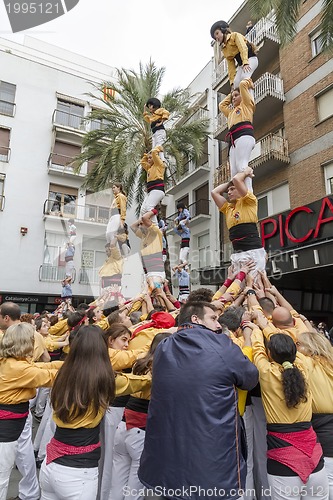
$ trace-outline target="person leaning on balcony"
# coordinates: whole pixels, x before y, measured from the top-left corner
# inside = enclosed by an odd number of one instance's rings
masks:
[[[248,165],[251,153],[255,145],[253,125],[253,116],[255,108],[255,104],[254,99],[249,90],[254,88],[251,78],[240,81],[239,88],[235,88],[219,105],[219,109],[227,118],[229,131],[226,137],[229,141],[229,158],[231,173],[231,177],[234,177],[237,173],[245,170]],[[252,193],[252,177],[246,176],[245,183],[248,189]]]
[[[242,265],[247,261],[251,259],[255,262],[255,271],[264,271],[266,263],[266,252],[262,245],[257,226],[258,218],[257,213],[258,201],[254,194],[247,189],[245,182],[245,178],[249,176],[253,177],[253,169],[248,167],[242,172],[238,173],[229,181],[216,187],[212,192],[212,197],[219,210],[225,215],[227,227],[229,231],[229,238],[233,247],[233,253],[231,256],[231,263],[234,267],[234,271],[239,271]],[[229,201],[223,195],[227,192]]]
[[[123,190],[122,184],[117,182],[113,182],[112,189],[114,196],[114,198],[111,204],[111,209],[110,218],[107,226],[106,233],[106,239],[108,243],[111,243],[117,232],[119,228],[123,226],[125,222],[126,216],[127,202],[127,198]]]
[[[211,27],[210,32],[213,39],[220,45],[222,53],[227,62],[228,68],[228,74],[231,88],[237,88],[243,79],[251,77],[251,76],[258,66],[258,59],[256,55],[258,50],[256,46],[247,40],[244,35],[230,30],[229,24],[224,21],[217,21]],[[238,65],[236,68],[236,61]]]

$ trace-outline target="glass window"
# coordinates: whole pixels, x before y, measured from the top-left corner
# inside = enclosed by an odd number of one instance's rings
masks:
[[[69,102],[63,101],[59,99],[57,101],[57,106],[55,120],[57,124],[67,126],[73,128],[80,129],[84,129],[84,123],[82,119],[84,115],[84,106],[83,106]]]
[[[324,167],[325,182],[326,188],[326,194],[332,194],[333,192],[333,162],[328,164]]]
[[[210,248],[209,233],[206,233],[198,237],[198,241],[199,263],[199,268],[204,268],[210,266],[211,263]]]
[[[263,194],[258,196],[258,216],[259,220],[264,218],[275,214],[280,213],[290,208],[289,185],[286,183],[271,190]]]
[[[14,116],[15,104],[16,85],[6,82],[0,80],[0,113],[9,116]]]
[[[264,218],[268,216],[268,201],[267,196],[263,196],[263,197],[258,198],[258,216],[259,220]]]
[[[323,42],[322,38],[321,33],[322,32],[318,31],[312,35],[311,38],[311,48],[312,56],[314,57],[319,54],[322,50],[323,46]]]
[[[10,129],[2,128],[0,128],[0,161],[7,162],[9,161],[9,156],[10,150],[9,146],[10,142]]]
[[[54,215],[64,216],[71,217],[75,217],[76,211],[77,190],[63,186],[51,185],[49,190],[48,209],[48,213]]]
[[[6,174],[2,173],[0,173],[0,211],[4,210],[5,201],[4,190],[4,186],[5,182]]]
[[[329,90],[324,93],[323,93],[317,97],[318,114],[319,120],[320,121],[322,121],[329,117],[333,115],[333,88],[330,88]]]

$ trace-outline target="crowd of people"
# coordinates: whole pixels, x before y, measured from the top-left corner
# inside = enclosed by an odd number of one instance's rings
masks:
[[[106,232],[106,261],[100,270],[101,294],[94,302],[73,307],[70,281],[76,233],[74,220],[69,221],[63,301],[56,311],[22,315],[19,306],[11,301],[0,305],[0,500],[5,500],[11,473],[15,463],[21,474],[18,500],[83,500],[198,499],[202,498],[264,500],[306,499],[333,500],[333,351],[326,325],[322,323],[316,327],[293,307],[269,280],[265,272],[266,255],[257,230],[257,201],[252,188],[253,170],[247,165],[254,144],[253,117],[255,109],[251,76],[258,64],[255,48],[241,34],[232,32],[225,21],[219,21],[211,27],[211,35],[220,46],[228,65],[231,92],[219,106],[228,119],[231,175],[229,180],[212,190],[212,198],[225,217],[233,250],[227,277],[215,294],[209,287],[190,291],[190,212],[183,203],[178,203],[174,231],[181,239],[178,261],[173,270],[179,286],[179,297],[172,296],[165,272],[166,226],[158,217],[158,205],[164,197],[164,177],[166,166],[163,148],[166,138],[164,123],[170,115],[157,98],[149,98],[144,108],[144,118],[152,128],[152,150],[144,154],[140,164],[147,174],[147,194],[140,209],[140,218],[129,227],[141,243],[140,253],[145,276],[143,292],[127,301],[120,288],[123,265],[130,251],[126,214],[127,198],[120,183],[114,182],[111,215]],[[32,440],[32,419],[40,424]]]

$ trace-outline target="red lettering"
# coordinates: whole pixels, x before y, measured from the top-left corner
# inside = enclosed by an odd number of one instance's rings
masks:
[[[313,233],[313,229],[310,229],[306,235],[301,238],[295,238],[291,233],[289,229],[289,225],[291,220],[294,215],[300,212],[313,213],[313,212],[310,208],[306,206],[301,206],[303,207],[298,207],[291,211],[288,215],[285,222],[285,232],[287,236],[292,242],[297,243],[301,243],[305,241],[310,238],[311,234]]]
[[[327,218],[323,218],[323,216],[327,205],[333,214],[333,206],[329,198],[325,197],[322,201],[322,203],[320,211],[318,218],[316,227],[314,235],[314,238],[317,238],[322,224],[332,221],[333,221],[333,216]]]
[[[279,222],[280,241],[280,246],[283,247],[284,247],[284,241],[283,224],[283,218],[282,214],[279,214],[278,218]]]
[[[278,227],[277,221],[276,220],[272,218],[269,218],[262,221],[261,220],[260,226],[261,230],[261,234],[262,244],[264,248],[265,246],[265,241],[267,240],[276,234]],[[265,234],[265,226],[268,224],[273,224],[273,230],[269,233]]]

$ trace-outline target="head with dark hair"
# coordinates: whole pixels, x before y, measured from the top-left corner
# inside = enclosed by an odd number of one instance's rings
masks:
[[[51,394],[52,406],[56,416],[64,423],[69,423],[84,416],[88,412],[92,412],[93,417],[106,410],[113,400],[115,393],[115,380],[106,345],[100,327],[93,325],[81,327],[80,333],[74,340],[68,355],[54,382]]]
[[[85,313],[81,311],[77,311],[75,312],[70,312],[70,313],[67,320],[68,328],[71,329],[75,327],[84,319],[85,315]]]
[[[5,329],[12,325],[15,321],[16,322],[20,321],[21,311],[19,306],[13,302],[4,302],[0,307],[0,329]]]
[[[89,305],[85,303],[80,303],[77,307],[76,309],[78,312],[81,311],[85,312],[86,311],[89,309]]]
[[[103,337],[106,342],[108,347],[112,349],[122,350],[126,350],[128,347],[128,343],[131,337],[131,333],[129,329],[124,325],[120,323],[113,323],[107,330],[103,332]]]
[[[159,312],[165,312],[166,310],[167,309],[163,306],[158,304],[155,304],[154,307],[154,309],[150,311],[147,315],[147,320],[151,320],[151,317],[154,313]]]
[[[110,326],[115,323],[119,323],[123,324],[128,327],[132,326],[131,320],[130,319],[128,315],[127,317],[126,311],[122,311],[116,310],[109,314],[107,318]]]
[[[113,301],[108,301],[104,304],[103,308],[103,312],[104,316],[108,316],[113,312],[119,310],[119,303],[115,300],[111,300]]]
[[[151,344],[150,348],[148,352],[144,357],[137,360],[133,366],[133,373],[137,375],[144,375],[151,371],[152,367],[154,354],[157,348],[161,341],[162,341],[172,334],[168,332],[159,332],[154,338]]]
[[[182,202],[178,202],[176,206],[177,210],[181,210],[179,209],[184,210],[185,208],[185,204]]]
[[[90,307],[89,309],[86,313],[86,315],[89,321],[89,324],[93,324],[101,320],[102,318],[103,312],[101,308],[97,306],[95,307]]]
[[[141,315],[142,315],[141,311],[133,311],[129,316],[131,321],[133,325],[138,324],[141,320]]]
[[[119,193],[125,194],[124,192],[122,183],[118,182],[113,182],[112,185],[112,190],[115,195]],[[117,189],[114,189],[115,188]]]
[[[186,302],[211,302],[214,295],[213,291],[207,288],[200,288],[191,292],[188,297],[188,301]]]
[[[222,326],[226,326],[230,331],[235,332],[240,326],[245,309],[241,306],[236,306],[238,307],[228,307],[224,312],[219,318],[218,320],[221,325]]]
[[[20,320],[21,322],[25,322],[30,324],[34,324],[34,319],[35,319],[33,314],[25,313],[20,316]]]
[[[192,323],[204,326],[209,329],[213,331],[220,330],[220,325],[217,321],[218,317],[215,306],[208,302],[195,302],[191,301],[183,305],[180,311],[178,318],[178,324],[180,328],[185,324]]]
[[[54,315],[50,317],[50,326],[54,326],[57,322],[58,323],[59,320],[57,315]]]
[[[296,408],[301,403],[305,403],[307,400],[307,388],[305,379],[303,374],[296,365],[293,364],[296,358],[296,346],[293,340],[289,335],[283,334],[275,334],[271,336],[267,346],[269,350],[270,357],[277,363],[283,367],[282,376],[281,374],[282,380],[283,390],[287,407],[290,408]]]
[[[275,304],[274,304],[273,300],[268,297],[262,297],[258,299],[258,301],[265,315],[266,316],[271,317],[273,312],[275,308]]]
[[[217,30],[221,31],[222,34],[230,33],[230,28],[228,23],[222,20],[220,20],[216,22],[211,26],[210,31],[211,36],[215,41],[216,39],[216,33],[215,35],[216,30]]]
[[[155,98],[149,98],[146,103],[146,107],[153,106],[153,109],[157,109],[161,107],[161,103],[159,99]]]

